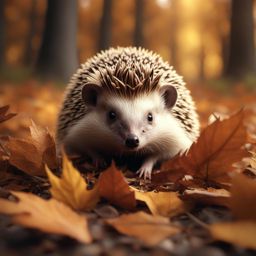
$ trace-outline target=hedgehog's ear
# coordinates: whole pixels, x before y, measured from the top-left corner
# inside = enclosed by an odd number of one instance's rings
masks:
[[[98,97],[101,92],[101,87],[95,84],[87,84],[83,86],[82,91],[82,98],[86,104],[86,105],[95,107],[97,105]]]
[[[165,104],[166,108],[170,109],[171,108],[175,105],[178,96],[177,91],[175,87],[171,85],[165,85],[161,87],[160,88],[160,92],[162,97],[163,97]]]

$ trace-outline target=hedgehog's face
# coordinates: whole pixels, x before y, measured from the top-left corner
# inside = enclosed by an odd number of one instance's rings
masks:
[[[158,136],[160,124],[170,117],[170,109],[175,105],[177,98],[177,94],[176,89],[172,86],[163,86],[160,90],[146,94],[140,94],[136,97],[131,98],[114,94],[107,93],[97,86],[85,85],[83,91],[83,98],[87,105],[91,106],[93,111],[97,113],[97,117],[104,123],[107,128],[108,138],[111,133],[113,136],[113,144],[123,152],[130,152],[134,151],[138,152],[143,151],[147,151],[147,147],[152,143],[154,143],[154,139]]]

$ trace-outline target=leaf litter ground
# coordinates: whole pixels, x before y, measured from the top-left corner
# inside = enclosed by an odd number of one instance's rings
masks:
[[[196,100],[204,128],[199,139],[186,154],[175,158],[163,164],[161,169],[154,175],[152,183],[142,181],[132,174],[125,174],[126,178],[113,164],[97,178],[91,173],[82,177],[65,156],[62,168],[54,153],[55,146],[52,134],[55,125],[58,106],[62,92],[49,84],[40,85],[33,80],[16,89],[8,85],[4,86],[0,98],[4,104],[0,110],[0,130],[1,134],[0,161],[1,168],[0,177],[0,211],[5,214],[0,216],[1,230],[0,250],[2,255],[39,255],[55,253],[62,255],[131,255],[167,255],[171,253],[177,255],[255,255],[256,215],[254,204],[256,192],[255,167],[255,140],[256,122],[255,118],[256,108],[252,94],[241,93],[239,85],[232,93],[240,95],[239,101],[229,96],[223,98],[210,91],[202,90],[199,95],[195,92]],[[211,125],[207,125],[206,117],[215,112],[220,117]],[[238,111],[245,102],[247,109]],[[212,99],[215,104],[210,104],[208,99]],[[4,106],[11,103],[11,108]],[[246,156],[244,162],[239,161]]]

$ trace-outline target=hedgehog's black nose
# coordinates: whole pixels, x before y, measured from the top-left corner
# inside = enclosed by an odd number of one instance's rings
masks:
[[[135,135],[132,134],[128,135],[128,136],[125,142],[126,146],[130,148],[136,148],[139,144],[139,138]]]

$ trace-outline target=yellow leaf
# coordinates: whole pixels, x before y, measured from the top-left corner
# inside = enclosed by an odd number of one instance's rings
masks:
[[[66,155],[63,153],[63,168],[62,177],[60,178],[56,177],[46,166],[46,171],[51,184],[51,188],[50,191],[53,197],[58,200],[68,205],[74,209],[79,210],[90,210],[94,208],[98,202],[99,198],[98,185],[96,184],[94,188],[90,190],[87,189],[87,185],[84,179],[78,171],[73,167],[72,163],[68,160]]]
[[[131,214],[124,214],[117,218],[106,220],[107,223],[112,226],[121,233],[137,238],[142,241],[146,244],[150,246],[156,245],[164,239],[169,236],[174,235],[180,232],[179,228],[171,225],[169,219],[161,216],[153,216],[143,212],[138,212]]]
[[[62,203],[54,199],[46,200],[32,194],[21,192],[12,192],[19,200],[18,202],[14,202],[3,199],[0,199],[0,212],[6,214],[11,215],[13,222],[23,225],[27,227],[35,228],[50,233],[66,235],[70,237],[74,238],[81,242],[86,243],[90,243],[92,239],[91,235],[88,229],[87,221],[85,217],[78,214]]]
[[[135,197],[137,200],[144,201],[147,205],[153,215],[159,215],[167,217],[172,217],[180,214],[187,211],[189,207],[189,205],[184,203],[178,196],[179,195],[175,192],[155,192],[153,191],[149,192],[145,192],[134,189],[135,193]]]
[[[247,248],[256,249],[256,222],[250,221],[235,221],[237,222],[227,223],[222,223],[214,224],[210,226],[210,231],[213,237],[216,239],[224,241]]]

